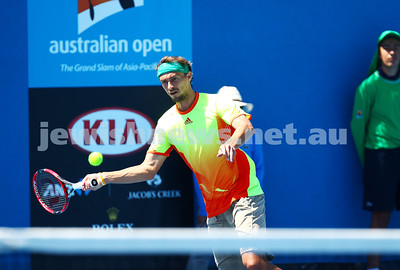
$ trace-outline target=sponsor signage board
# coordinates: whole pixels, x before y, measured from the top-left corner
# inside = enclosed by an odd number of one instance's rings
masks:
[[[155,74],[154,69],[159,60],[166,55],[180,55],[191,60],[192,48],[191,1],[181,0],[162,1],[132,0],[82,0],[53,2],[48,0],[28,0],[28,39],[29,61],[29,87],[117,86],[132,86],[155,85],[159,83]]]
[[[30,89],[29,95],[30,121],[30,158],[31,176],[39,169],[50,168],[72,182],[80,181],[87,173],[116,170],[140,164],[143,160],[152,138],[156,121],[173,103],[160,86],[133,87],[69,88],[56,89],[50,88]],[[75,191],[68,210],[60,215],[51,215],[41,208],[32,190],[31,193],[31,226],[62,226],[91,227],[95,230],[117,230],[122,228],[149,227],[178,227],[193,226],[193,194],[192,173],[180,156],[173,150],[154,179],[130,185],[108,185],[95,192]],[[93,151],[104,152],[104,160],[100,166],[94,167],[88,163],[88,154]],[[158,103],[144,102],[148,96],[156,99]],[[49,196],[58,192],[53,187],[49,189]]]

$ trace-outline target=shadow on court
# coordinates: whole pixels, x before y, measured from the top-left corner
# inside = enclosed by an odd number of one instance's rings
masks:
[[[282,269],[287,270],[366,270],[366,263],[308,263],[306,264],[283,264],[279,265]],[[400,270],[400,261],[385,261],[381,263],[381,270]]]
[[[21,252],[17,252],[12,254],[0,254],[0,269],[21,270],[45,270],[50,269],[65,270],[69,269],[78,270],[140,270],[185,270],[187,260],[187,256],[68,256],[36,255],[31,256],[27,253]],[[366,263],[307,263],[285,264],[275,263],[284,270],[366,270]],[[381,270],[400,270],[400,260],[381,261]],[[210,264],[208,270],[217,270],[214,264]]]

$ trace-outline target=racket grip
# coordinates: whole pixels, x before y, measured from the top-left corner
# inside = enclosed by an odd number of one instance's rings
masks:
[[[98,181],[96,179],[92,179],[91,182],[91,186],[93,187],[98,185]]]
[[[82,189],[83,184],[82,180],[81,182],[75,183],[72,185],[74,189]],[[98,183],[96,179],[92,179],[90,185],[91,183],[91,187],[97,186],[98,184]]]

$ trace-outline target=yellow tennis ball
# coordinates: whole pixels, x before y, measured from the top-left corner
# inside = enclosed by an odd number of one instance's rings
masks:
[[[98,166],[102,163],[103,159],[103,155],[99,152],[94,152],[90,153],[90,154],[88,158],[89,164],[93,166]]]

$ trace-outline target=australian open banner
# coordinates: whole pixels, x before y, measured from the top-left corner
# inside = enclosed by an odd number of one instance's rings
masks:
[[[166,55],[181,55],[190,60],[192,54],[191,13],[191,1],[183,0],[156,1],[138,0],[83,0],[61,1],[56,2],[47,0],[28,0],[29,87],[122,86],[135,86],[154,85],[158,84],[154,69],[159,60]]]
[[[158,119],[173,103],[163,90],[157,77],[155,67],[164,55],[180,55],[191,61],[192,55],[192,23],[191,0],[70,0],[66,1],[28,0],[28,53],[30,136],[30,176],[43,167],[52,169],[68,180],[78,183],[86,173],[121,169],[142,163],[153,136],[154,127]],[[172,153],[153,179],[132,185],[109,185],[96,192],[76,190],[71,196],[72,201],[65,213],[61,215],[52,215],[42,209],[31,189],[31,227],[90,227],[95,231],[105,231],[132,230],[138,227],[191,227],[194,221],[192,172],[177,153]],[[184,269],[185,257],[177,256],[153,256],[146,258],[142,256],[94,256],[97,264],[94,268],[122,269],[124,265],[136,265],[141,269],[169,269]],[[34,254],[32,258],[32,269],[56,268],[61,269],[72,269],[79,265],[87,265],[93,258],[82,257],[50,256]],[[93,151],[101,152],[104,157],[103,163],[96,167],[91,166],[86,158]],[[46,197],[58,196],[58,186],[46,186]]]

